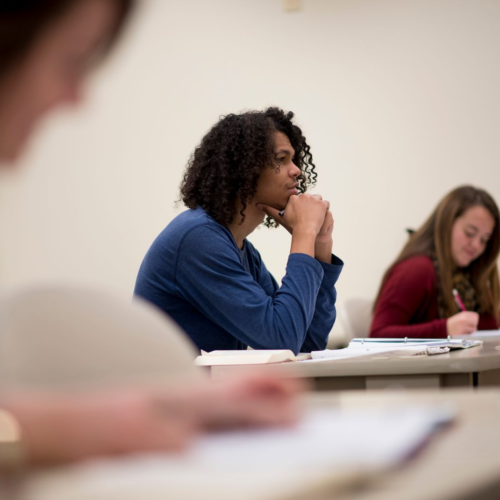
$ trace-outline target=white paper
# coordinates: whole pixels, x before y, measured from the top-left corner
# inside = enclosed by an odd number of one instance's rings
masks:
[[[426,345],[408,346],[399,345],[398,347],[391,347],[371,345],[365,344],[366,345],[334,350],[314,351],[311,354],[313,360],[324,359],[337,359],[368,358],[380,357],[389,358],[397,358],[409,356],[423,356],[447,353],[450,349],[447,347],[430,347]]]
[[[482,345],[482,340],[471,340],[462,336],[461,338],[439,339],[422,339],[418,340],[414,339],[401,340],[391,339],[352,339],[348,347],[350,349],[356,349],[368,347],[379,348],[403,348],[432,346],[433,347],[448,347],[451,349],[460,349],[473,347]]]
[[[482,331],[477,331],[472,333],[467,337],[500,337],[500,330],[480,330]]]

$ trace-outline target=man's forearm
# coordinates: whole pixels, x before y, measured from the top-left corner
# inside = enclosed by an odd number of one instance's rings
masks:
[[[314,231],[306,230],[295,230],[292,234],[291,250],[290,253],[302,253],[314,257],[315,255],[315,243],[316,235]]]
[[[331,264],[331,259],[333,243],[331,238],[329,242],[321,243],[315,243],[315,252],[314,257],[318,260],[327,264]]]

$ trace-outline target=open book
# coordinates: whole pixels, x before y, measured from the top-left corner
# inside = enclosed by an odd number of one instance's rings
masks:
[[[295,361],[307,359],[311,359],[311,354],[300,354],[296,357],[291,350],[228,350],[226,351],[221,350],[208,352],[202,351],[202,354],[195,359],[195,364],[199,366],[232,365],[243,365],[264,364],[279,363],[289,361]]]

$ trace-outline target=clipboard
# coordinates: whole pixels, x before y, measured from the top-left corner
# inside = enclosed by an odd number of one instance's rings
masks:
[[[410,338],[406,337],[404,338],[355,338],[351,340],[349,347],[357,347],[365,345],[385,347],[397,347],[426,345],[430,347],[447,347],[451,349],[466,349],[468,348],[482,346],[483,341],[479,340],[457,339],[453,339],[449,337],[446,339],[432,339]]]

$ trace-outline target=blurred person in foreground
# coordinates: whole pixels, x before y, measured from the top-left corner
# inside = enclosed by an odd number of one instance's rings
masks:
[[[226,384],[212,385],[206,380],[157,389],[129,388],[73,394],[52,393],[23,394],[3,388],[0,394],[0,473],[23,464],[34,465],[59,463],[101,455],[111,455],[144,451],[176,450],[184,447],[197,432],[237,426],[286,424],[294,420],[294,396],[298,387],[293,383],[260,376],[250,376]],[[78,103],[81,98],[81,87],[93,66],[112,48],[131,12],[134,2],[130,0],[0,0],[0,163],[2,167],[13,166],[23,152],[32,133],[39,122],[48,112],[61,105]]]

